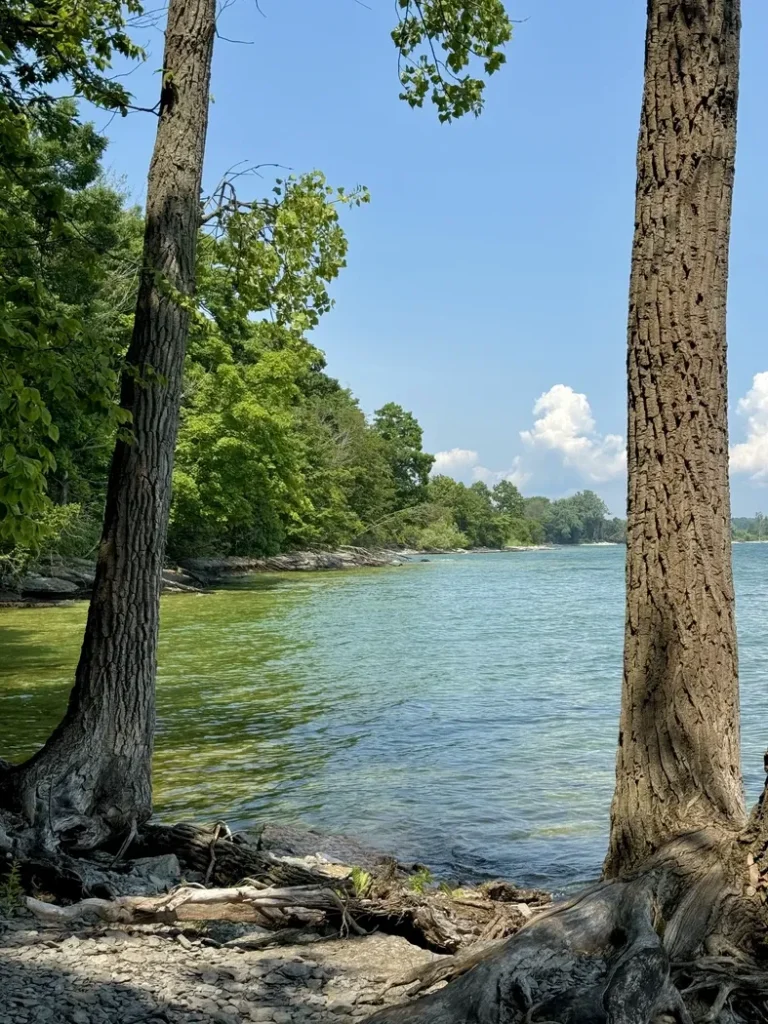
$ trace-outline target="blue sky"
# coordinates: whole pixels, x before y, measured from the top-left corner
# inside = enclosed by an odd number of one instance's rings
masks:
[[[348,265],[332,288],[337,304],[313,338],[327,353],[329,371],[352,389],[368,412],[391,399],[414,411],[423,426],[427,450],[443,453],[439,465],[466,481],[513,473],[525,492],[558,496],[589,485],[604,495],[615,514],[623,514],[625,485],[621,454],[625,423],[625,334],[628,272],[633,217],[634,161],[642,81],[645,3],[596,0],[585,6],[566,0],[521,0],[508,9],[518,23],[505,66],[489,83],[484,115],[442,127],[431,110],[413,111],[397,99],[396,55],[389,37],[395,5],[381,1],[261,0],[262,16],[252,0],[239,0],[222,17],[221,34],[250,43],[217,42],[205,178],[209,188],[231,164],[277,162],[299,172],[320,168],[334,185],[366,184],[372,193],[372,205],[344,214],[350,245]],[[768,358],[763,337],[763,297],[768,279],[768,199],[763,181],[768,145],[764,124],[768,85],[764,69],[768,6],[763,0],[744,0],[742,82],[729,311],[731,433],[734,446],[733,505],[735,515],[751,515],[768,505]],[[110,123],[108,163],[142,202],[154,131],[152,116],[137,113]],[[163,37],[157,28],[137,32],[152,57],[126,80],[141,106],[155,103]],[[255,192],[271,184],[254,180]]]

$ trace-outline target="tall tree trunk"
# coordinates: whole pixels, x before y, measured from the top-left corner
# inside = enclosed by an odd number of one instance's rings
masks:
[[[149,173],[143,263],[133,333],[122,381],[121,406],[131,413],[130,440],[118,440],[110,470],[104,526],[84,640],[66,717],[40,752],[10,775],[10,790],[16,804],[57,836],[84,846],[95,844],[109,831],[122,829],[152,814],[151,769],[155,713],[154,697],[160,592],[184,362],[195,277],[196,245],[200,222],[200,188],[208,117],[210,74],[215,26],[215,0],[171,0],[168,12],[158,130]]]
[[[612,877],[539,915],[509,940],[489,946],[455,968],[456,981],[411,1003],[379,1011],[368,1024],[516,1024],[559,1021],[574,1024],[655,1024],[663,1019],[731,1024],[756,1020],[765,1002],[766,886],[768,882],[768,787],[750,822],[746,823],[739,760],[738,682],[730,550],[725,321],[729,231],[735,148],[739,21],[739,0],[648,0],[645,89],[639,147],[636,218],[629,314],[629,488],[625,667],[616,782],[606,874]]]
[[[739,826],[744,821],[744,802],[739,755],[739,702],[732,574],[728,460],[726,341],[726,302],[731,205],[735,158],[740,18],[740,0],[649,0],[629,307],[628,354],[629,397],[627,602],[622,705],[607,873],[610,877],[635,866],[672,836],[703,825]]]

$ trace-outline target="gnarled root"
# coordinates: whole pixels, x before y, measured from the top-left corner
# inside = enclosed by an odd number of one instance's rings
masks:
[[[669,842],[636,877],[602,884],[540,915],[510,939],[482,950],[468,970],[461,972],[461,958],[454,958],[456,979],[445,987],[404,1006],[389,1008],[369,1018],[379,1024],[538,1024],[553,1022],[564,1024],[651,1024],[666,1015],[683,1024],[701,1020],[727,1022],[768,1020],[761,1005],[764,993],[768,994],[768,977],[748,955],[712,957],[713,950],[744,939],[743,920],[756,918],[755,900],[744,896],[744,879],[735,865],[746,856],[735,839],[704,830]]]

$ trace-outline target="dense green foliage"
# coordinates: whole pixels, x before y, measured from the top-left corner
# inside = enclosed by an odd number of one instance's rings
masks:
[[[188,350],[168,550],[175,560],[191,555],[265,555],[288,549],[349,544],[393,544],[429,550],[623,539],[623,523],[608,520],[604,502],[588,491],[566,499],[524,498],[512,481],[466,485],[445,476],[430,477],[434,458],[423,450],[422,430],[414,415],[391,401],[367,418],[353,394],[325,373],[324,355],[311,342],[311,331],[332,305],[328,287],[346,263],[347,242],[338,216],[343,208],[368,202],[366,190],[334,189],[317,172],[277,181],[269,197],[250,204],[225,203],[207,219],[198,248],[198,290]],[[104,178],[99,165],[106,141],[78,120],[72,103],[47,105],[44,117],[24,120],[24,175],[5,172],[0,207],[5,243],[0,253],[0,380],[2,543],[6,565],[23,566],[31,553],[89,554],[97,542],[110,456],[116,430],[131,431],[121,420],[116,398],[119,373],[130,333],[142,233],[141,217]]]
[[[751,519],[746,517],[740,518],[734,518],[732,521],[732,531],[733,539],[739,541],[759,541],[768,540],[768,522],[765,516],[762,512],[758,512],[755,517]]]
[[[142,225],[136,213],[124,209],[123,195],[104,181],[99,168],[105,142],[90,126],[77,123],[72,104],[64,101],[38,111],[33,119],[22,113],[13,117],[15,161],[0,166],[0,452],[0,539],[26,545],[42,540],[52,500],[87,502],[103,487],[104,454],[111,446],[121,413],[114,401],[119,354],[126,343],[136,275],[136,253]]]
[[[74,105],[55,99],[64,86],[94,103],[126,113],[130,94],[108,71],[114,54],[137,59],[143,52],[129,37],[128,22],[142,12],[137,0],[13,0],[0,5],[0,349],[0,544],[39,545],[50,532],[51,504],[48,491],[55,474],[66,493],[68,472],[65,454],[87,439],[94,444],[91,427],[108,420],[110,442],[120,415],[113,402],[116,345],[120,346],[122,308],[118,289],[109,294],[106,279],[114,274],[113,258],[131,242],[121,195],[99,182],[99,160],[106,142],[74,117]],[[59,437],[65,427],[75,437]]]
[[[178,451],[170,541],[171,554],[266,554],[288,547],[339,544],[362,538],[403,506],[423,500],[432,459],[421,450],[421,428],[411,414],[390,402],[369,423],[354,397],[323,372],[324,358],[306,336],[332,304],[326,287],[345,263],[346,241],[338,219],[339,207],[368,201],[366,191],[333,190],[317,173],[277,182],[269,199],[223,213],[209,222],[199,244],[198,305],[190,339]],[[63,549],[78,537],[84,555],[95,547],[112,445],[120,420],[116,398],[118,375],[130,332],[142,227],[138,213],[123,208],[123,196],[102,179],[99,162],[105,143],[90,126],[79,124],[71,104],[47,108],[46,120],[25,123],[27,153],[22,181],[5,181],[0,200],[5,243],[0,254],[1,317],[0,404],[2,551],[45,551],[54,535]]]
[[[467,70],[473,61],[480,63],[486,76],[495,73],[504,63],[503,47],[511,39],[511,25],[502,0],[395,0],[400,22],[391,35],[399,53],[399,73],[403,91],[400,96],[412,106],[421,107],[427,97],[435,104],[441,121],[449,121],[469,112],[479,115],[483,104],[484,80],[471,75]]]
[[[625,541],[625,524],[623,520],[609,519],[606,504],[593,492],[587,490],[557,501],[542,497],[524,498],[512,481],[503,480],[492,489],[480,481],[468,486],[445,476],[439,476],[430,481],[428,499],[434,509],[438,510],[436,522],[421,533],[416,541],[425,547],[487,547],[494,548],[548,543],[559,544],[621,542]],[[432,544],[433,538],[441,538]]]
[[[18,110],[49,101],[51,88],[63,80],[69,82],[76,94],[103,106],[124,111],[129,107],[129,93],[107,73],[114,53],[130,58],[140,57],[143,51],[130,39],[127,22],[142,12],[141,4],[134,0],[5,0],[0,6],[0,106]]]
[[[12,546],[38,550],[50,537],[57,503],[99,503],[108,453],[117,427],[131,428],[114,400],[140,257],[140,218],[123,209],[120,193],[100,180],[99,159],[106,142],[77,120],[73,106],[55,99],[64,91],[125,115],[131,107],[131,95],[110,70],[113,57],[143,58],[130,32],[144,14],[139,0],[10,0],[0,6],[0,424],[0,552]],[[325,287],[343,264],[345,244],[333,205],[366,198],[331,192],[316,175],[275,186],[276,200],[243,207],[231,191],[229,216],[215,218],[217,231],[206,231],[201,243],[201,304],[190,358],[171,540],[181,550],[198,544],[267,550],[284,543],[319,542],[360,534],[399,509],[424,500],[430,460],[420,449],[420,429],[410,413],[388,404],[370,426],[348,392],[316,381],[322,359],[303,338],[330,304]],[[500,0],[397,1],[398,24],[392,35],[398,51],[402,98],[419,107],[429,97],[443,121],[481,110],[484,81],[469,72],[476,62],[487,77],[501,66],[512,28]],[[334,393],[332,415],[318,414],[318,395],[324,386]],[[252,468],[248,475],[236,469],[244,459]]]
[[[555,544],[618,542],[625,541],[626,524],[622,519],[608,519],[608,508],[602,499],[592,491],[586,490],[569,497],[553,501],[543,497],[533,497],[525,501],[526,515],[540,523],[547,541]]]

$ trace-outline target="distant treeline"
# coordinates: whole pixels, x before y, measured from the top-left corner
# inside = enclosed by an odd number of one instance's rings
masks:
[[[607,507],[599,496],[588,490],[555,501],[539,496],[525,498],[511,481],[503,480],[491,488],[481,481],[468,486],[445,476],[438,476],[429,481],[426,496],[426,507],[433,518],[431,523],[410,535],[406,533],[402,540],[419,548],[495,548],[543,544],[570,544],[625,541],[626,525],[623,520],[609,517]]]
[[[755,541],[768,540],[768,523],[763,513],[759,512],[753,519],[742,517],[732,519],[732,535],[734,540],[743,541]]]
[[[302,548],[384,544],[427,549],[624,540],[624,523],[607,517],[606,505],[590,490],[556,502],[540,497],[524,498],[511,481],[467,486],[445,476],[431,477],[434,458],[422,449],[422,429],[413,414],[392,402],[367,417],[352,393],[326,374],[324,355],[310,341],[312,329],[333,304],[327,288],[346,263],[347,244],[338,210],[367,201],[367,192],[330,188],[320,173],[277,180],[269,195],[216,227],[202,230],[198,248],[197,291],[189,339],[168,541],[170,559],[191,555],[268,555]],[[74,103],[61,100],[36,117],[18,117],[13,138],[24,175],[0,173],[0,216],[5,242],[0,259],[0,381],[0,576],[21,571],[43,553],[92,557],[98,542],[110,458],[117,431],[131,444],[131,422],[117,403],[118,380],[129,340],[141,259],[143,216],[102,172],[105,139],[78,118]],[[148,370],[135,367],[136,387]]]

